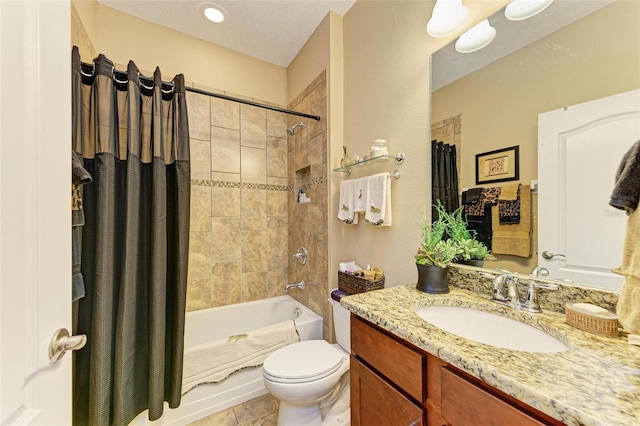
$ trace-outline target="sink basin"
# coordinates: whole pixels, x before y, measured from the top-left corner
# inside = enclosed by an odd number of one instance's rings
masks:
[[[567,351],[569,347],[559,340],[543,331],[523,323],[498,315],[474,309],[452,306],[426,306],[413,309],[417,315],[429,323],[443,330],[464,338],[489,345],[512,350],[528,352],[539,352],[546,353]]]

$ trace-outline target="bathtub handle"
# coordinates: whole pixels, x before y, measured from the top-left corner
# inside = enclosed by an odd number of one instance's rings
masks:
[[[307,263],[308,253],[304,246],[300,246],[297,253],[296,253],[292,256],[294,261],[297,260],[300,264],[304,265]]]

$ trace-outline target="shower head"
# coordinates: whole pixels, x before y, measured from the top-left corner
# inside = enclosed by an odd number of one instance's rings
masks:
[[[303,128],[306,127],[304,123],[300,122],[289,128],[287,128],[287,133],[290,135],[294,135],[295,131],[296,128],[299,127]]]

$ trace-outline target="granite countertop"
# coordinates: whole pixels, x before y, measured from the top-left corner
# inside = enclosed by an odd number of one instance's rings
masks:
[[[569,425],[640,425],[640,347],[628,344],[625,337],[605,337],[582,331],[566,323],[564,315],[552,312],[532,314],[515,310],[492,301],[488,297],[451,286],[451,293],[442,295],[428,294],[416,290],[414,285],[393,287],[341,298],[341,305],[360,317],[379,326],[393,334],[527,404]],[[432,325],[418,317],[412,308],[427,305],[445,305],[475,308],[516,319],[546,331],[570,347],[568,351],[553,353],[536,353],[515,351],[487,345],[456,336]]]

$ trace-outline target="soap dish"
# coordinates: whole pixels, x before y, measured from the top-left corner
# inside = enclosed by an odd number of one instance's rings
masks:
[[[566,322],[571,325],[582,330],[605,336],[618,336],[618,325],[617,316],[603,308],[587,303],[565,303]]]

